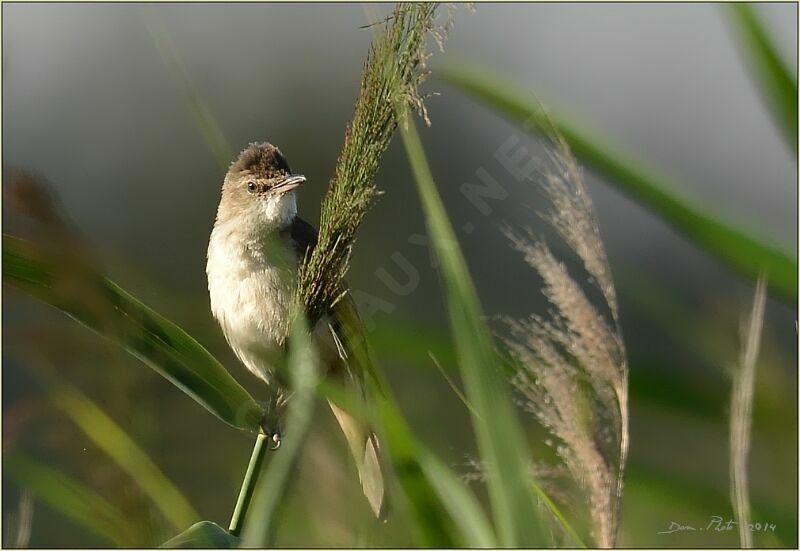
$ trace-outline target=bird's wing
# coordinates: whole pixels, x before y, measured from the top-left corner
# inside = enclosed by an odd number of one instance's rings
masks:
[[[362,323],[358,314],[355,302],[343,281],[340,298],[321,322],[327,324],[336,347],[340,359],[362,399],[366,399],[368,387],[374,387],[379,393],[383,391],[371,360]],[[363,491],[376,517],[383,520],[389,511],[377,436],[364,421],[355,417],[329,400],[330,405],[349,445],[357,467]],[[304,262],[317,244],[318,238],[317,229],[296,216],[289,230],[299,263]]]
[[[379,381],[375,375],[374,368],[370,359],[362,323],[352,296],[343,281],[341,297],[336,303],[328,314],[328,321],[334,339],[343,361],[348,370],[357,378],[370,377],[372,383],[380,387]],[[318,232],[313,226],[297,215],[288,229],[295,251],[299,263],[304,262],[318,243]]]
[[[299,263],[304,261],[307,255],[316,247],[318,240],[318,232],[313,226],[298,216],[296,216],[288,229]]]

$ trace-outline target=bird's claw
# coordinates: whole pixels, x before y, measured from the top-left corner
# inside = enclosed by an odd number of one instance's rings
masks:
[[[282,441],[282,433],[280,420],[282,416],[286,400],[282,393],[276,393],[271,396],[269,400],[265,405],[265,415],[261,424],[262,430],[270,441],[270,450],[274,451],[280,448]]]
[[[281,435],[277,432],[272,435],[270,439],[274,444],[269,450],[274,451],[280,448],[282,442]]]

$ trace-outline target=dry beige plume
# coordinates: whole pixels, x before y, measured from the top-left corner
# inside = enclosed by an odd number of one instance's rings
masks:
[[[739,361],[734,371],[732,390],[730,416],[730,490],[734,513],[737,520],[742,548],[753,548],[752,534],[748,526],[750,522],[750,510],[747,469],[747,458],[749,451],[756,366],[762,333],[766,295],[766,277],[762,274],[758,279],[749,318],[743,321],[741,332],[741,351]]]
[[[551,125],[544,134],[548,139],[547,162],[543,172],[542,188],[552,207],[543,217],[582,262],[591,282],[598,288],[609,314],[605,316],[595,307],[561,261],[556,258],[544,241],[529,230],[520,232],[510,228],[505,231],[513,245],[544,280],[543,293],[554,308],[547,319],[534,314],[525,320],[509,320],[510,336],[506,340],[514,357],[522,366],[512,381],[522,397],[519,403],[559,440],[557,452],[586,495],[595,543],[601,547],[614,547],[618,530],[623,475],[628,445],[628,369],[624,344],[621,334],[616,293],[589,195],[583,182],[582,173],[566,142]]]

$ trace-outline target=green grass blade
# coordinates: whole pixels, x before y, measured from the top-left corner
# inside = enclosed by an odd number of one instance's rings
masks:
[[[179,327],[143,304],[87,264],[76,261],[69,252],[65,254],[3,233],[3,281],[60,310],[87,327],[116,343],[167,379],[220,419],[237,428],[257,431],[264,410],[205,348]]]
[[[794,304],[797,299],[797,261],[787,253],[759,241],[743,230],[710,214],[705,210],[673,191],[675,187],[662,177],[655,174],[563,118],[550,114],[551,119],[578,158],[599,173],[610,183],[659,216],[706,252],[711,254],[738,273],[755,281],[762,270],[768,273],[771,291]],[[523,130],[532,131],[546,123],[544,113],[532,96],[482,72],[448,69],[438,71],[438,77],[466,93],[515,122],[523,125]]]
[[[781,132],[792,153],[797,157],[798,133],[797,82],[783,62],[766,29],[749,3],[736,2],[724,4],[739,41],[739,45],[752,73],[766,106],[772,114],[774,122]]]
[[[514,547],[536,547],[545,544],[535,504],[536,499],[531,489],[527,467],[530,463],[523,433],[515,414],[505,378],[498,366],[499,360],[494,350],[488,329],[482,320],[479,302],[456,238],[436,189],[413,121],[409,118],[405,127],[401,125],[403,140],[417,185],[432,241],[440,261],[440,268],[459,365],[468,398],[481,417],[472,417],[479,450],[487,471],[487,483],[498,539],[501,546]]]
[[[475,409],[466,397],[461,391],[435,356],[431,353],[429,354],[437,369],[443,377],[448,385],[456,396],[469,411],[474,416],[480,417],[479,413]]]
[[[318,373],[317,360],[307,331],[304,316],[298,316],[292,326],[288,360],[288,371],[291,377],[293,393],[288,409],[285,425],[288,429],[278,452],[261,475],[253,502],[245,522],[242,538],[242,547],[258,547],[273,546],[277,529],[277,515],[311,422],[314,406],[315,391],[318,384]]]
[[[161,545],[162,548],[217,549],[221,549],[238,548],[241,542],[240,538],[232,535],[215,523],[208,521],[201,521],[191,526],[190,528]]]
[[[544,492],[538,484],[534,482],[532,485],[534,491],[545,506],[552,513],[554,517],[564,529],[566,533],[570,536],[577,547],[585,549],[588,548],[586,544],[578,534],[566,517],[560,510],[553,500]]]
[[[70,386],[63,384],[54,384],[51,388],[51,399],[80,429],[124,471],[132,478],[147,496],[151,499],[167,521],[177,530],[181,530],[199,520],[199,516],[182,494],[162,472],[158,467],[110,417],[87,397]]]
[[[3,456],[3,470],[4,474],[32,492],[37,498],[72,521],[117,546],[124,547],[136,544],[137,527],[129,521],[125,514],[96,493],[68,475],[36,460],[17,454]]]
[[[462,544],[474,548],[497,548],[493,531],[476,498],[456,475],[432,454],[426,451],[420,451],[419,456],[420,466],[428,481],[460,530],[463,538]]]

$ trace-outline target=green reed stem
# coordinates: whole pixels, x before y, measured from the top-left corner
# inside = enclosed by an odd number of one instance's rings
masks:
[[[268,449],[268,436],[262,432],[258,434],[237,501],[229,526],[229,533],[234,536],[240,536],[247,512],[249,506],[253,495],[264,458]]]

